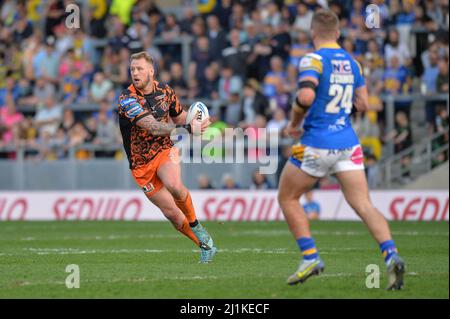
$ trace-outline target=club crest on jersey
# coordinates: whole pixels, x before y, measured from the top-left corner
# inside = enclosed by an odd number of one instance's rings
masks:
[[[152,183],[148,183],[148,184],[142,187],[142,190],[145,192],[143,193],[147,193],[152,192],[155,188],[153,184]]]
[[[352,74],[352,70],[351,65],[349,60],[331,60],[332,66],[332,71],[333,73],[344,74]]]

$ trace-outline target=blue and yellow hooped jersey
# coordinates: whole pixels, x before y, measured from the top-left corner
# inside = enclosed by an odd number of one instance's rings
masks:
[[[350,54],[336,44],[331,44],[323,46],[313,53],[306,54],[300,61],[299,66],[299,81],[306,77],[313,77],[317,79],[319,84],[316,90],[316,97],[305,118],[303,125],[304,133],[301,139],[301,143],[308,146],[324,149],[342,149],[351,147],[360,143],[350,123],[350,115],[352,110],[355,90],[365,84],[365,82],[360,64],[353,59]]]

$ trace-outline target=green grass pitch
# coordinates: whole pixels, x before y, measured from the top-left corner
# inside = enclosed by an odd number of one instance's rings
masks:
[[[212,264],[198,264],[199,254],[191,242],[173,229],[169,222],[0,222],[0,298],[352,298],[449,298],[449,227],[447,222],[437,223],[396,222],[391,225],[397,245],[407,264],[406,286],[403,291],[387,292],[383,289],[386,283],[385,267],[377,245],[372,239],[363,224],[358,222],[337,222],[319,221],[311,224],[318,248],[326,264],[325,272],[302,285],[288,286],[284,281],[297,269],[299,258],[298,249],[284,222],[259,222],[249,223],[227,222],[210,222],[204,224],[213,236],[220,251]],[[366,266],[370,264],[378,264],[381,270],[381,289],[366,289]],[[77,264],[80,270],[80,289],[68,289],[65,284],[67,275],[66,266],[70,264]]]

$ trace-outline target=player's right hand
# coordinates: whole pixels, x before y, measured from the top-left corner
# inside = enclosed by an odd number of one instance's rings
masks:
[[[303,133],[303,129],[302,129],[297,126],[293,126],[291,121],[289,121],[289,122],[285,129],[285,135],[293,138],[296,139],[300,138]]]
[[[209,119],[210,118],[207,118],[201,121],[196,118],[194,118],[190,123],[193,136],[194,135],[200,135],[204,133],[211,123]]]

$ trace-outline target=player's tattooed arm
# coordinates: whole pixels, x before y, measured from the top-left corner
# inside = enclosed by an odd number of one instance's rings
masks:
[[[191,124],[184,125],[167,123],[157,121],[153,116],[148,113],[142,116],[135,121],[135,125],[145,129],[150,133],[155,136],[170,136],[174,129],[182,129],[188,133],[192,133],[192,128]]]
[[[135,124],[140,127],[145,129],[153,135],[156,136],[167,136],[171,135],[171,132],[177,127],[175,124],[160,122],[155,119],[152,115],[149,114],[137,120]]]

